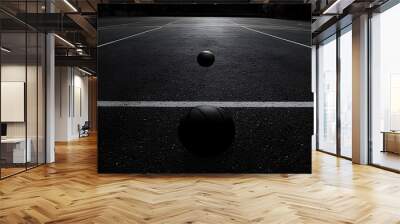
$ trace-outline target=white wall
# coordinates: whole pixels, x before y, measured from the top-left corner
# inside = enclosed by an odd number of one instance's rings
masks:
[[[71,107],[70,134],[71,138],[74,139],[79,137],[78,125],[82,126],[88,119],[88,78],[78,71],[78,75],[74,69],[74,78],[71,89],[72,93],[71,100]]]
[[[77,69],[72,67],[56,67],[55,101],[55,128],[56,126],[55,137],[55,141],[68,141],[79,138],[78,125],[83,125],[85,121],[88,121],[88,77]]]
[[[68,132],[69,126],[68,127],[69,108],[69,96],[68,96],[70,80],[69,68],[65,67],[56,67],[55,70],[55,141],[68,141]]]
[[[44,163],[44,154],[45,146],[44,137],[45,133],[44,128],[45,124],[44,115],[44,79],[43,81],[44,75],[40,66],[39,67],[30,65],[25,66],[25,63],[21,64],[15,63],[10,63],[1,65],[1,82],[24,82],[26,85],[26,108],[25,103],[20,112],[25,113],[26,111],[26,120],[21,122],[7,122],[7,138],[24,138],[26,135],[29,140],[32,153],[32,161],[35,162],[38,157],[40,163]],[[9,108],[1,107],[2,113],[11,109]],[[40,156],[36,156],[38,152]],[[3,95],[3,97],[7,98],[8,97]],[[14,111],[7,111],[12,113]]]
[[[1,68],[1,81],[18,81],[25,82],[26,69],[25,64],[21,65],[17,64],[10,64],[6,65],[2,65]],[[25,137],[25,126],[26,126],[24,122],[10,122],[12,123],[7,123],[7,137]],[[1,110],[5,110],[7,108],[1,108]]]
[[[30,85],[36,85],[36,81],[32,81],[31,75],[36,76],[36,66],[25,66],[25,64],[21,65],[17,64],[6,64],[1,66],[1,81],[4,82],[16,81],[19,82],[26,82],[25,78],[27,73]],[[25,122],[7,122],[7,133],[8,137],[25,137]],[[27,88],[27,97],[28,97],[27,101],[30,107],[34,107],[34,110],[36,110],[36,88]],[[34,124],[28,124],[28,129],[31,127],[36,131],[36,118],[37,120],[36,114],[27,113],[28,122],[34,122]],[[28,138],[31,132],[28,130]],[[6,108],[1,108],[2,110],[6,110]],[[32,101],[35,104],[31,104]],[[28,111],[29,113],[32,109]]]

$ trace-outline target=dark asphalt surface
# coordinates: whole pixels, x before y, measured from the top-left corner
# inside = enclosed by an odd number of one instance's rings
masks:
[[[310,44],[310,26],[305,22],[271,19],[249,18],[205,18],[199,17],[168,18],[109,19],[100,23],[104,26],[99,26],[99,45],[161,26],[164,26],[160,29],[143,34],[98,48],[99,78],[99,100],[167,101],[312,101],[311,86],[311,49],[306,47],[268,36],[240,27],[243,26],[304,44]],[[209,68],[205,68],[198,65],[196,59],[198,53],[203,50],[210,50],[214,52],[216,59],[215,64]]]
[[[272,19],[246,18],[116,18],[99,20],[98,77],[99,101],[312,101],[311,84],[311,49],[302,45],[310,45],[310,24],[304,22]],[[200,158],[188,152],[179,141],[177,131],[179,120],[188,112],[189,108],[180,108],[98,107],[99,134],[99,172],[110,173],[128,172],[145,173],[311,173],[311,138],[313,127],[313,108],[225,108],[232,114],[236,127],[236,138],[230,150],[215,158]],[[215,64],[207,68],[199,66],[196,60],[197,54],[204,50],[212,50],[215,55]],[[162,28],[119,41],[119,39],[162,26]],[[246,29],[241,26],[280,37],[276,38]],[[295,44],[278,38],[282,38],[300,43]]]
[[[236,126],[235,140],[230,149],[217,157],[205,158],[196,156],[185,149],[178,139],[178,127],[180,118],[188,112],[190,108],[117,108],[99,107],[99,118],[99,171],[109,173],[127,172],[144,173],[241,173],[311,173],[311,137],[313,125],[312,108],[224,108],[231,113]]]

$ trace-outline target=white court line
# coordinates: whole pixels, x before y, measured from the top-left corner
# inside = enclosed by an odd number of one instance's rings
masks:
[[[119,24],[106,26],[100,27],[99,26],[98,30],[103,30],[110,29],[114,27],[129,25],[136,24],[140,22],[138,21],[130,23]]]
[[[141,22],[148,22],[146,21],[136,21],[134,22],[119,24],[104,26],[99,27],[98,30],[103,30],[110,29],[114,27],[123,26],[129,25],[138,24]],[[163,26],[167,25],[171,23],[173,23],[179,20],[181,19],[179,19],[177,20],[175,20],[168,23],[164,25],[161,26]],[[149,27],[157,27],[155,26],[147,26]],[[146,26],[142,26],[145,27],[146,27]]]
[[[132,35],[119,39],[102,44],[97,46],[97,48],[98,48],[108,45],[124,40],[143,34],[160,29],[164,27],[177,21],[178,20],[175,20],[163,25],[164,26],[157,26],[156,28],[148,30],[138,33]]]
[[[308,48],[312,48],[311,46],[303,44],[290,40],[283,38],[270,34],[260,31],[237,24],[241,27],[248,30],[262,34],[268,36],[281,40],[294,44]]]
[[[130,38],[144,34],[149,32],[163,28],[162,26],[148,30],[138,33],[122,38],[112,41],[99,45],[96,47],[98,48],[119,42]]]
[[[240,108],[274,108],[272,107],[281,108],[295,107],[306,108],[313,107],[315,102],[309,101],[279,101],[257,102],[233,102],[221,101],[223,102],[215,101],[98,101],[97,104],[98,107],[197,107],[195,106],[205,105],[221,107]]]
[[[138,26],[135,27],[159,27],[161,26],[149,25],[142,25]],[[98,29],[98,31],[103,31],[115,28],[117,27],[110,27],[112,28],[104,29]],[[131,25],[134,23],[130,24]]]
[[[311,30],[309,29],[304,29],[296,27],[281,25],[250,25],[253,27],[258,27],[268,29],[282,30],[299,31],[309,32]],[[235,23],[239,26],[244,26],[249,25],[251,24],[241,24],[234,22]]]

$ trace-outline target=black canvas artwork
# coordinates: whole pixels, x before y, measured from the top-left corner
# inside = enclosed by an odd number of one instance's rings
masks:
[[[104,173],[311,173],[311,140],[313,129],[313,96],[311,90],[311,7],[307,4],[166,4],[99,4],[98,22],[98,172]]]

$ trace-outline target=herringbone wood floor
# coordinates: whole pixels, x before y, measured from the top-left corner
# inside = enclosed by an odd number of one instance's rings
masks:
[[[57,144],[57,163],[40,167],[7,179],[0,181],[0,223],[156,223],[292,223],[400,223],[400,175],[368,166],[353,165],[348,161],[318,152],[313,152],[313,175],[137,175],[115,174],[99,175],[96,171],[96,139],[92,137],[66,144]]]

